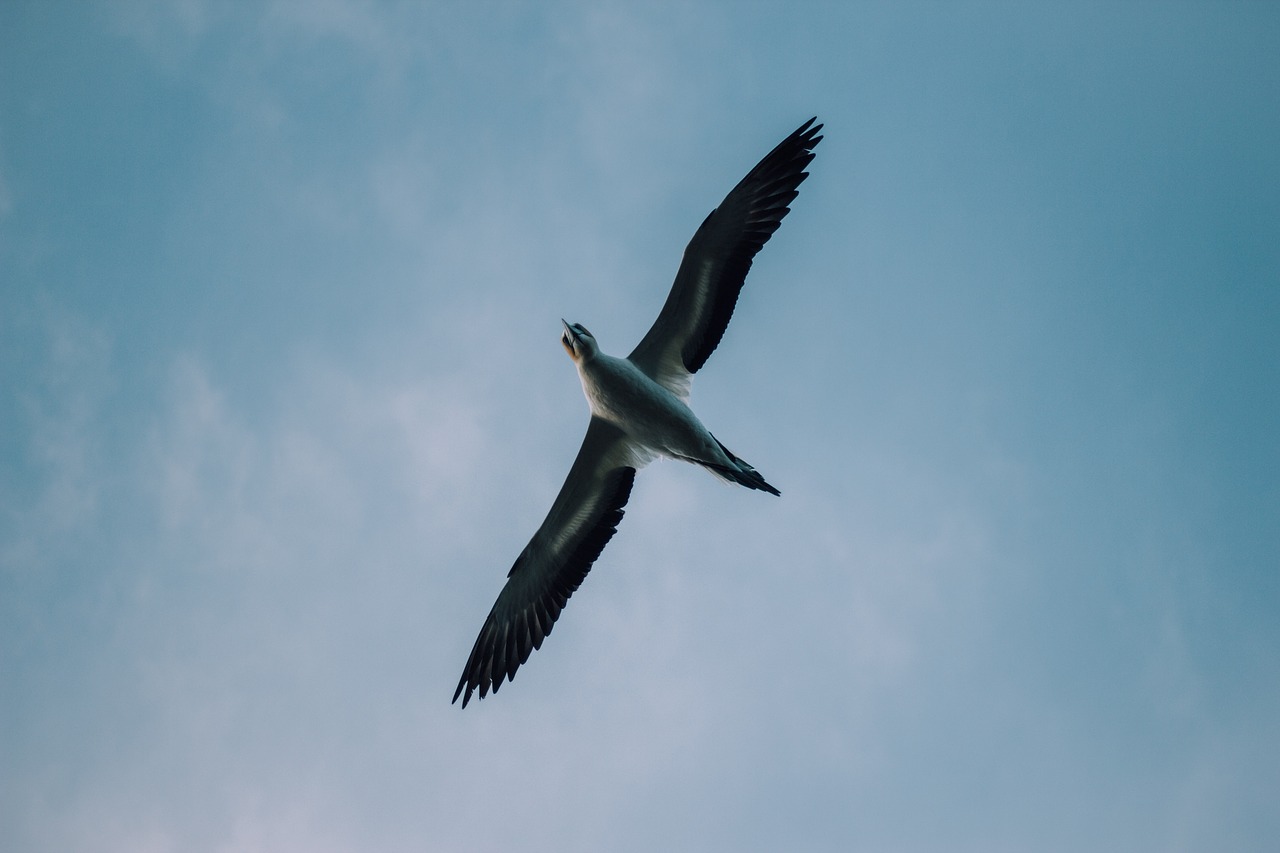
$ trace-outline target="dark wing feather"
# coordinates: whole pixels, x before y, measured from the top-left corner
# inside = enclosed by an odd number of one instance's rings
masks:
[[[616,530],[631,491],[637,464],[644,463],[634,455],[623,431],[607,422],[592,416],[583,444],[560,492],[540,528],[517,559],[473,647],[453,697],[455,703],[461,694],[464,709],[476,689],[483,699],[491,689],[496,693],[504,679],[512,681],[518,668],[550,633],[558,616]]]
[[[654,324],[629,357],[650,376],[679,392],[687,388],[689,375],[697,372],[716,348],[730,320],[746,276],[756,254],[779,226],[807,173],[805,169],[814,157],[813,150],[821,139],[815,117],[801,126],[758,163],[701,225],[687,247],[670,293]]]

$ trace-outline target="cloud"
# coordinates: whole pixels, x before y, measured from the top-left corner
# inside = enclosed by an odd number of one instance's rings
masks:
[[[108,24],[118,33],[133,40],[164,68],[172,73],[191,59],[199,43],[210,31],[216,17],[215,5],[202,0],[108,0],[104,7]]]
[[[131,534],[122,538],[82,512],[74,516],[79,541],[91,540],[98,577],[89,583],[113,605],[78,627],[66,626],[65,590],[24,584],[28,618],[6,620],[7,632],[22,631],[27,656],[55,638],[81,662],[54,679],[58,690],[75,688],[86,701],[65,705],[57,715],[28,716],[29,705],[8,706],[17,731],[59,729],[60,741],[34,736],[9,756],[32,783],[22,797],[6,798],[9,824],[31,845],[56,844],[75,849],[249,849],[278,840],[278,849],[314,849],[315,836],[301,830],[332,808],[351,757],[341,748],[306,758],[316,742],[360,741],[338,687],[360,672],[404,670],[384,687],[420,693],[412,672],[425,644],[413,626],[426,611],[414,580],[420,554],[402,554],[400,547],[418,548],[435,537],[414,520],[456,501],[456,460],[438,455],[430,445],[411,451],[420,429],[466,428],[466,416],[437,417],[413,390],[372,390],[334,377],[304,376],[275,417],[244,410],[197,359],[176,358],[150,425],[122,454],[126,470],[95,465],[92,479],[113,482],[111,502],[130,507]],[[66,532],[65,520],[26,532],[32,552],[42,552]],[[62,338],[53,373],[82,365],[86,348]],[[52,482],[84,468],[59,437]],[[83,760],[113,768],[109,775],[78,775],[74,768]],[[28,683],[28,702],[53,701],[49,689]],[[58,635],[33,633],[32,626],[52,618]],[[258,759],[280,762],[281,773],[262,772]],[[76,402],[67,418],[78,429],[84,418]],[[400,460],[411,460],[403,479],[395,474]],[[310,412],[337,413],[330,419],[308,420]],[[385,708],[396,699],[363,698]],[[388,640],[405,651],[388,655]],[[155,778],[175,781],[159,790]],[[314,774],[310,787],[297,774]]]
[[[14,571],[27,572],[47,558],[43,551],[63,536],[83,529],[94,522],[104,493],[100,465],[105,451],[98,426],[114,386],[111,336],[101,327],[58,307],[48,299],[39,301],[30,325],[25,330],[13,324],[8,331],[16,335],[31,334],[38,353],[34,370],[14,391],[18,405],[11,440],[22,448],[26,471],[13,470],[6,489],[8,541],[4,543],[4,562]]]

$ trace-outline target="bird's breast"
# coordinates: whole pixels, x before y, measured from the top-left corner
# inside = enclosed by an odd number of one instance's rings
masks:
[[[582,384],[593,414],[618,426],[635,440],[654,450],[668,455],[701,456],[705,445],[715,442],[689,408],[667,389],[654,381],[628,360],[601,354],[579,368]]]

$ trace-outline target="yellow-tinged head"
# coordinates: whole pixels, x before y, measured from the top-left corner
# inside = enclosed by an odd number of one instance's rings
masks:
[[[593,335],[581,324],[570,324],[562,319],[564,330],[561,339],[562,344],[572,359],[576,362],[595,357],[599,350],[598,345]]]

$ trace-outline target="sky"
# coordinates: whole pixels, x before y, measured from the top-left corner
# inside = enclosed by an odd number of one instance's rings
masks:
[[[1280,846],[1280,103],[1280,6],[1268,3],[679,3],[7,2],[0,9],[0,842],[5,851],[851,851],[1264,851]],[[780,498],[727,486],[693,466],[659,460],[639,474],[623,524],[544,645],[501,692],[463,710],[449,702],[474,638],[513,561],[546,512],[579,445],[589,412],[559,338],[561,317],[589,326],[607,352],[625,355],[653,321],[693,229],[761,156],[813,114],[827,129],[791,215],[757,258],[724,341],[694,382],[692,404],[706,425],[783,492]]]

